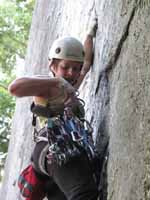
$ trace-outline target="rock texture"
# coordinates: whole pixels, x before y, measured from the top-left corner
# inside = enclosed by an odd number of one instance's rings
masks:
[[[150,63],[149,59],[150,51],[150,46],[149,33],[150,25],[149,14],[150,2],[147,0],[85,0],[56,0],[37,0],[36,2],[30,34],[28,48],[24,70],[24,75],[45,74],[48,72],[48,64],[47,59],[48,51],[54,39],[62,35],[71,35],[77,37],[83,41],[85,37],[88,24],[93,9],[95,9],[98,17],[98,28],[95,41],[94,53],[95,53],[93,66],[90,71],[80,89],[81,95],[86,102],[87,119],[92,123],[94,130],[94,136],[98,151],[105,154],[103,172],[101,176],[100,195],[100,200],[149,200],[150,198],[150,136],[150,100]],[[31,137],[32,128],[31,123],[32,117],[29,110],[31,98],[17,99],[15,115],[13,120],[12,135],[10,142],[8,156],[5,168],[5,176],[0,196],[1,200],[21,200],[17,187],[16,182],[20,170],[28,164],[33,146],[34,146]]]

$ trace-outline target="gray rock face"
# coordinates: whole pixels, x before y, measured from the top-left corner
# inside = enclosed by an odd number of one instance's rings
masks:
[[[94,65],[90,75],[90,85],[88,101],[91,105],[88,104],[89,118],[92,119],[94,130],[97,140],[97,144],[99,151],[105,143],[105,139],[109,136],[109,152],[107,174],[106,192],[108,193],[107,200],[121,200],[150,199],[149,192],[149,131],[150,127],[149,120],[149,94],[150,96],[149,87],[150,70],[149,59],[150,42],[148,38],[148,30],[150,27],[150,22],[148,18],[149,12],[149,6],[147,1],[146,4],[130,1],[96,1],[96,8],[98,15],[99,26],[96,39]]]
[[[150,114],[149,110],[150,104],[150,63],[149,59],[150,53],[150,42],[149,38],[150,22],[149,17],[150,11],[150,2],[147,0],[139,1],[123,0],[68,0],[70,1],[60,0],[56,1],[52,0],[37,0],[34,11],[24,73],[25,75],[44,74],[48,73],[48,63],[47,59],[48,51],[54,39],[62,35],[71,35],[77,37],[83,41],[85,36],[92,10],[95,9],[98,17],[98,28],[95,41],[94,55],[94,63],[90,71],[80,89],[81,95],[86,102],[86,113],[87,119],[93,124],[95,142],[100,153],[107,152],[107,158],[105,161],[101,178],[100,193],[101,200],[149,200],[150,198],[150,136]],[[32,117],[29,110],[31,99],[27,98],[17,101],[8,156],[5,169],[5,176],[0,196],[1,200],[20,200],[21,198],[18,191],[16,181],[20,171],[23,168],[28,164],[33,146],[31,136],[32,128],[31,123]]]
[[[135,4],[132,9],[129,20],[128,32],[126,34],[126,38],[123,43],[120,54],[114,69],[110,77],[111,88],[110,97],[109,131],[110,135],[110,144],[109,148],[110,154],[108,168],[108,199],[129,199],[131,200],[150,199],[149,192],[149,174],[148,170],[149,166],[149,131],[150,127],[149,120],[149,106],[150,104],[149,99],[150,95],[149,88],[150,68],[148,55],[150,48],[150,44],[147,33],[150,26],[150,22],[148,19],[149,9],[145,7],[143,8]]]

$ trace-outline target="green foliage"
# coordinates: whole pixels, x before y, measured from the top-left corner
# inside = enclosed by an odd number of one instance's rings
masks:
[[[18,56],[22,58],[24,58],[27,45],[28,37],[29,33],[29,29],[31,21],[33,6],[33,0],[28,1],[10,0],[5,0],[4,3],[0,3],[0,11],[1,9],[0,16],[0,65],[0,69],[4,71],[2,72],[5,73],[10,74],[16,63],[16,56]]]
[[[0,86],[0,168],[3,167],[4,159],[6,158],[6,154],[8,146],[9,138],[10,136],[11,120],[13,112],[14,112],[15,102],[14,98],[11,97],[8,93],[6,89],[1,84]]]
[[[8,144],[11,131],[11,124],[12,116],[14,112],[15,103],[15,99],[8,94],[7,87],[9,81],[10,81],[7,77],[7,80],[1,80],[0,83],[0,171],[2,171],[7,154]],[[0,177],[1,179],[1,175]]]
[[[24,59],[27,46],[29,32],[31,21],[33,8],[35,0],[0,0],[0,181],[2,175],[1,173],[3,168],[7,153],[9,139],[11,131],[11,124],[15,106],[15,98],[8,93],[7,88],[9,84],[15,77],[16,58],[22,58]]]

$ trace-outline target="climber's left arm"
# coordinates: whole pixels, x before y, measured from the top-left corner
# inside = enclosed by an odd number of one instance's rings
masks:
[[[86,38],[84,44],[84,54],[85,52],[84,62],[81,70],[80,75],[76,84],[75,87],[78,89],[87,73],[90,69],[90,68],[93,63],[93,37],[94,39],[96,35],[97,25],[97,18],[95,17],[93,17],[88,29]]]

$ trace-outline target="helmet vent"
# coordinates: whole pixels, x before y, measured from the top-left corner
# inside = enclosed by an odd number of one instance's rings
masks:
[[[59,46],[58,49],[57,47],[55,51],[57,55],[58,54],[61,52],[61,48]]]

